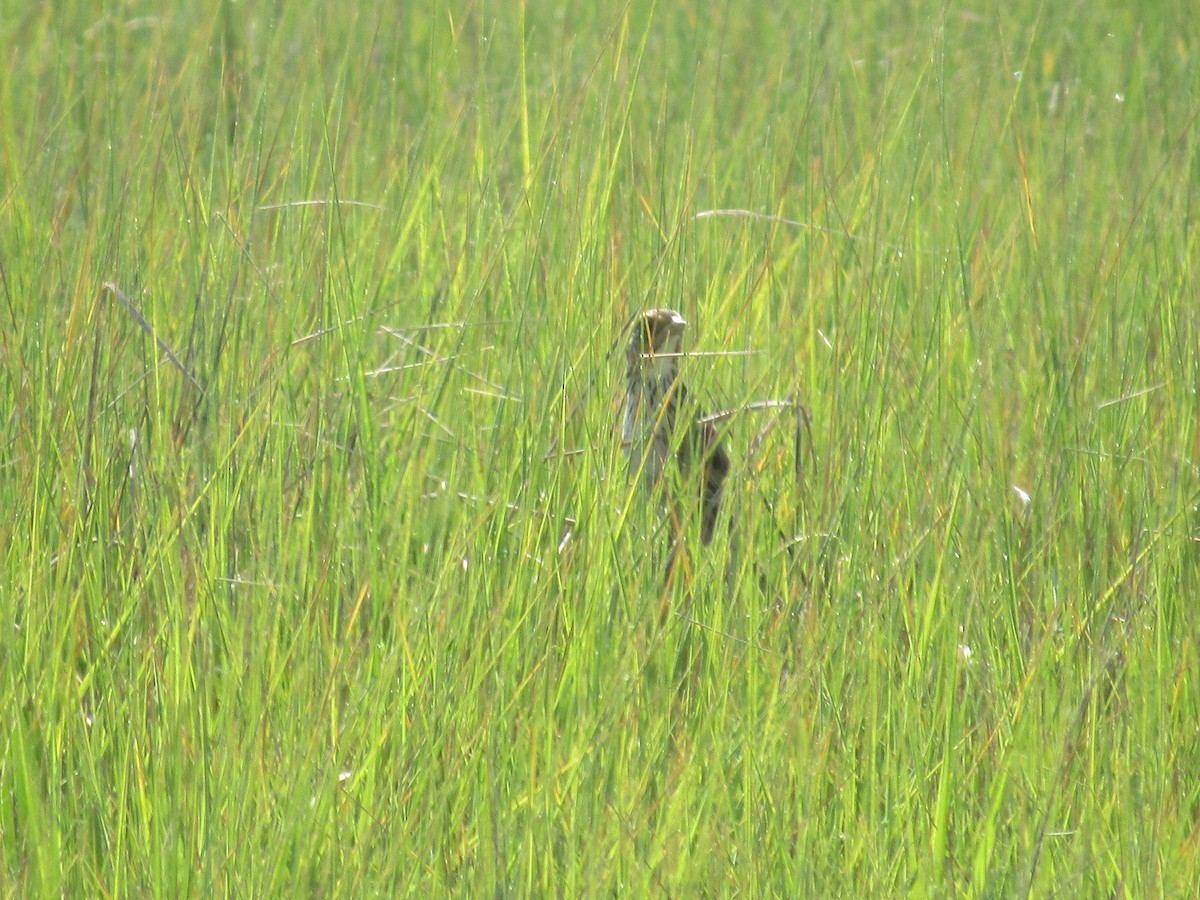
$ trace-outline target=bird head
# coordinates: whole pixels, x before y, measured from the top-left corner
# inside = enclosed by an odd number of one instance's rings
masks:
[[[650,309],[637,316],[633,324],[633,333],[630,343],[630,365],[640,364],[657,369],[663,366],[673,368],[678,365],[677,354],[681,353],[683,333],[688,323],[677,311],[669,309]],[[667,357],[661,360],[655,359],[660,356]]]

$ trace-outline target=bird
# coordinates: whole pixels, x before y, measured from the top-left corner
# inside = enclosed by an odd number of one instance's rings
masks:
[[[645,488],[652,492],[669,476],[672,459],[677,468],[680,486],[694,485],[698,479],[701,516],[701,542],[706,546],[711,543],[731,463],[715,424],[696,418],[680,373],[683,334],[688,324],[680,313],[671,309],[649,309],[634,317],[627,351],[626,392],[622,434],[631,472],[640,477]],[[697,466],[702,471],[696,479]]]

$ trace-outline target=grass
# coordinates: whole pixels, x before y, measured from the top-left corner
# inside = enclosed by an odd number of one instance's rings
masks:
[[[15,8],[0,19],[0,349],[6,403],[0,432],[2,693],[0,876],[6,895],[760,895],[1181,896],[1200,888],[1200,702],[1195,598],[1200,595],[1200,323],[1196,303],[1200,74],[1195,17],[1178,1],[1145,16],[1118,3],[960,8],[936,4],[712,8],[665,1],[597,12],[539,5],[360,4],[354,11],[142,3]],[[712,410],[769,398],[800,397],[813,426],[798,476],[787,410],[736,416],[728,426],[736,535],[693,550],[664,598],[661,523],[638,507],[618,442],[624,321],[650,305],[681,309],[694,351],[755,351],[688,359],[688,383]]]

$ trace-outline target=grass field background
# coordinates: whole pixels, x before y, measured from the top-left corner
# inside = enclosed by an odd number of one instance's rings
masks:
[[[1200,309],[1193,266],[1200,262],[1200,25],[1189,4],[845,4],[449,4],[133,3],[7,4],[0,24],[0,363],[2,367],[0,655],[0,877],[6,896],[741,895],[1184,896],[1200,888]],[[796,397],[812,424],[796,470],[792,409],[742,413],[728,424],[733,526],[702,553],[688,522],[691,551],[664,592],[662,524],[628,483],[618,430],[625,321],[653,305],[682,310],[692,351],[684,376],[709,410]]]

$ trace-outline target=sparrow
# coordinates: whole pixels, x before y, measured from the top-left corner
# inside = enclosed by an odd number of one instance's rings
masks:
[[[696,468],[700,468],[701,539],[704,546],[711,543],[725,485],[732,464],[721,443],[716,424],[692,418],[694,411],[689,403],[687,389],[680,377],[682,337],[688,323],[677,311],[669,309],[649,309],[634,318],[627,352],[626,395],[622,435],[631,471],[636,475],[640,472],[644,486],[651,491],[666,477],[673,459],[678,469],[680,485],[694,485]]]

